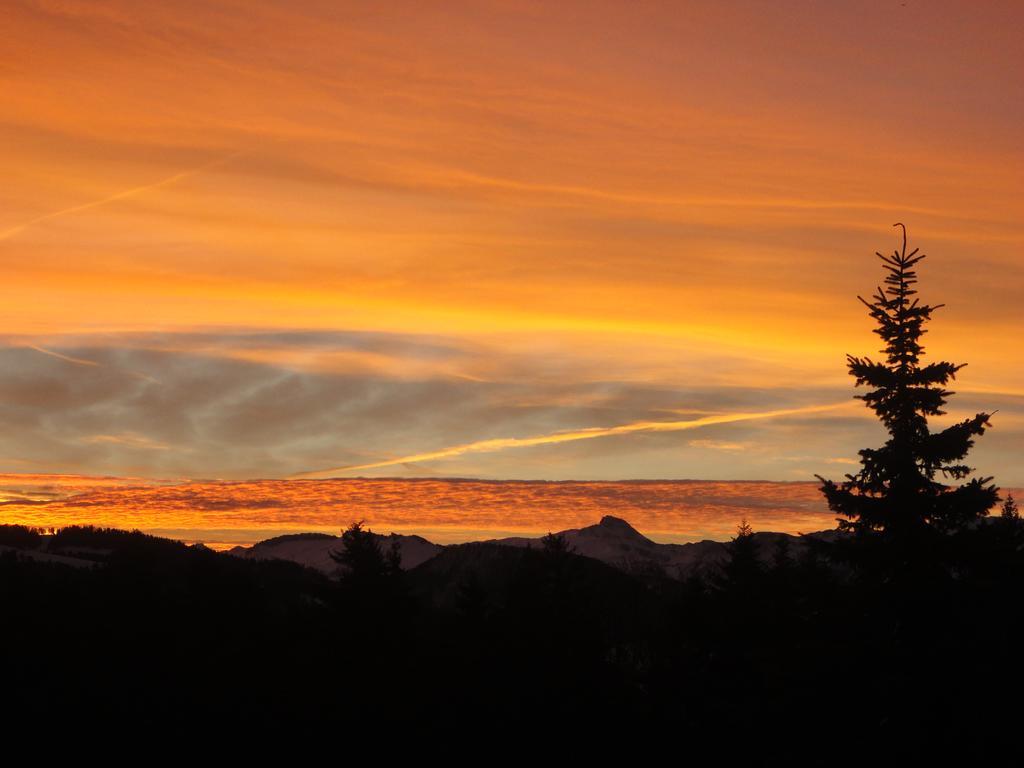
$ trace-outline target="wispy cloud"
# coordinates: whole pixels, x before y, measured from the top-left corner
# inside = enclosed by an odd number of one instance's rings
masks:
[[[689,209],[696,207],[709,208],[789,209],[798,210],[855,210],[890,211],[896,208],[925,215],[940,215],[943,211],[922,207],[897,206],[893,201],[840,199],[815,200],[811,199],[768,197],[761,198],[740,196],[729,197],[648,195],[626,193],[604,188],[572,185],[544,184],[522,181],[510,178],[490,177],[469,172],[448,170],[445,177],[450,184],[484,187],[557,196],[569,196],[629,204],[661,206]]]
[[[143,435],[128,433],[120,434],[99,434],[81,438],[82,443],[94,445],[99,444],[106,444],[135,449],[156,450],[167,450],[172,447],[165,443],[151,439]]]
[[[910,221],[913,242],[932,254],[921,295],[949,306],[937,318],[934,352],[969,363],[952,407],[999,411],[992,432],[979,442],[976,465],[1004,482],[1020,475],[1024,372],[1005,361],[1022,324],[1019,141],[1019,40],[1022,6],[918,14],[914,61],[901,57],[904,29],[877,15],[852,13],[844,4],[818,4],[795,25],[768,8],[705,3],[683,17],[669,4],[555,3],[539,11],[517,3],[404,4],[401,12],[339,13],[335,3],[247,3],[244,35],[239,33],[235,0],[150,4],[107,0],[5,3],[0,62],[6,62],[0,142],[1,315],[8,348],[0,347],[0,466],[169,476],[274,477],[335,465],[389,467],[369,474],[451,474],[515,478],[786,477],[796,462],[810,472],[849,471],[827,461],[879,443],[881,429],[867,409],[707,426],[704,417],[771,412],[853,396],[842,355],[876,349],[855,294],[873,286],[893,220]],[[85,438],[128,434],[176,447],[162,452]],[[876,55],[863,67],[863,40],[874,40]],[[897,102],[905,108],[885,122],[874,118]],[[590,439],[646,431],[644,438]]]
[[[750,448],[752,444],[749,442],[740,442],[704,439],[692,440],[688,443],[690,447],[700,448],[730,452],[737,452],[744,451]]]
[[[333,474],[379,468],[449,458],[469,453],[498,451],[508,449],[538,446],[641,432],[664,432],[696,429],[707,426],[814,413],[851,407],[849,400],[838,403],[756,412],[721,414],[686,420],[660,422],[654,421],[642,421],[611,427],[598,427],[520,438],[500,438],[477,441],[433,451],[409,455],[377,462],[339,467],[296,474],[292,477],[311,478],[328,476]]]
[[[26,345],[28,349],[71,363],[78,365],[97,367],[102,365],[95,361],[66,355],[35,345]]]
[[[108,367],[100,362],[84,358],[67,355],[36,345],[30,344],[25,347],[40,353],[72,364],[90,367]],[[137,371],[127,370],[122,372],[129,376],[147,381],[153,383],[159,383],[158,380],[151,376]]]
[[[64,216],[86,211],[121,200],[127,199],[152,190],[171,185],[238,156],[242,152],[233,152],[226,155],[218,157],[197,167],[186,170],[152,183],[127,189],[95,200],[43,214],[30,219],[0,232],[0,241],[6,240],[35,225]]]

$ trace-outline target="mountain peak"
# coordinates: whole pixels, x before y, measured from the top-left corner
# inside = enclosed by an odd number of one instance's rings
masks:
[[[632,537],[646,538],[630,525],[626,520],[609,515],[602,517],[598,525],[602,528],[620,535],[624,535]]]

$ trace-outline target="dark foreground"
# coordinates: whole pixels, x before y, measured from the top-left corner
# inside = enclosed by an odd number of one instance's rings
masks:
[[[956,562],[894,571],[836,566],[826,544],[792,557],[787,551],[752,553],[740,538],[724,568],[680,582],[653,571],[626,572],[562,549],[557,540],[534,550],[479,543],[452,547],[412,570],[400,571],[368,540],[351,541],[348,576],[336,580],[290,562],[245,560],[134,533],[65,528],[49,547],[95,561],[89,568],[25,558],[39,542],[23,529],[3,527],[0,584],[3,727],[21,735],[35,729],[96,735],[114,728],[144,736],[216,734],[231,741],[324,735],[351,730],[462,743],[469,737],[524,743],[542,735],[594,748],[610,740],[672,743],[675,758],[715,751],[726,761],[836,763],[859,759],[983,758],[1018,746],[1024,570],[1019,523],[996,520],[956,542]]]

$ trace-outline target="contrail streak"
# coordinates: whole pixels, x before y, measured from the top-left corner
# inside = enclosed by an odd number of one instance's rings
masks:
[[[51,357],[77,365],[93,367],[107,367],[100,363],[92,360],[74,357],[62,354],[36,345],[29,344],[24,347]],[[132,377],[143,379],[150,382],[159,384],[159,381],[148,375],[140,372],[127,370],[120,371]]]
[[[100,363],[91,360],[73,357],[56,352],[34,345],[26,345],[27,348],[52,357],[68,362],[79,365],[101,367]]]
[[[537,192],[605,200],[630,204],[646,204],[685,207],[760,208],[774,209],[841,210],[845,209],[890,211],[897,206],[883,202],[850,200],[809,200],[794,198],[768,199],[748,198],[679,197],[623,193],[588,187],[524,182],[506,178],[485,176],[466,172],[457,172],[452,175],[456,180],[485,187],[508,189],[516,191]],[[926,215],[940,215],[941,211],[936,209],[916,207],[908,210]]]
[[[730,423],[828,411],[856,404],[854,400],[846,400],[840,403],[758,412],[746,412],[712,415],[696,419],[660,422],[656,421],[642,421],[611,427],[596,427],[521,438],[498,438],[478,441],[427,452],[364,464],[346,466],[294,474],[294,478],[314,478],[346,472],[364,470],[448,458],[469,453],[498,451],[511,448],[520,448],[604,437],[639,432],[657,432],[690,430],[712,425]]]
[[[10,228],[6,230],[0,231],[0,241],[6,240],[32,226],[55,218],[88,210],[116,201],[135,196],[141,193],[169,185],[196,174],[216,165],[238,156],[242,152],[234,152],[215,159],[197,167],[183,171],[171,176],[153,183],[125,190],[100,199],[84,203],[41,215]]]

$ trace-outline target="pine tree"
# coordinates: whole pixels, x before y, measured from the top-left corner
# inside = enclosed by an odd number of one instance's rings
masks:
[[[342,550],[330,553],[330,557],[342,567],[342,578],[351,583],[361,585],[373,585],[379,583],[400,571],[400,555],[397,538],[393,540],[391,548],[385,553],[379,536],[363,526],[363,521],[353,522],[341,535]]]
[[[1024,543],[1024,520],[1021,516],[1017,503],[1012,494],[1009,494],[1001,507],[998,529],[1002,536],[1003,542],[1013,551],[1018,550]]]
[[[763,572],[763,567],[758,555],[758,546],[754,538],[754,530],[744,518],[737,528],[736,536],[726,546],[727,557],[722,564],[721,574],[718,583],[721,588],[740,595],[749,593],[756,587]]]
[[[1017,522],[1021,520],[1021,517],[1018,506],[1012,494],[1009,494],[1001,508],[1001,519],[1008,521]]]
[[[926,257],[915,249],[907,254],[906,231],[902,224],[895,224],[903,230],[903,247],[888,257],[878,253],[887,273],[884,290],[881,286],[870,302],[858,296],[878,325],[874,332],[884,340],[884,362],[847,355],[849,372],[860,386],[870,386],[871,391],[857,396],[873,410],[889,432],[889,438],[881,448],[860,450],[861,470],[839,484],[818,476],[830,509],[848,519],[839,521],[840,528],[868,537],[909,546],[919,545],[928,535],[958,531],[984,515],[999,501],[998,490],[988,477],[975,478],[961,485],[947,486],[941,479],[965,480],[974,470],[963,462],[975,439],[989,427],[990,413],[981,413],[933,434],[929,429],[928,418],[942,415],[947,398],[954,393],[944,388],[964,365],[941,361],[922,365],[924,325],[941,305],[922,304],[916,296],[917,265]]]
[[[550,555],[558,557],[563,555],[576,554],[576,548],[569,542],[564,533],[554,533],[548,532],[541,540],[542,551]]]

